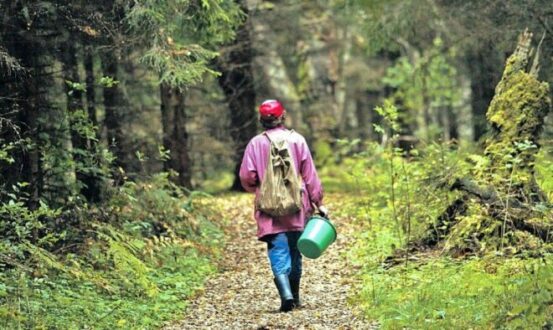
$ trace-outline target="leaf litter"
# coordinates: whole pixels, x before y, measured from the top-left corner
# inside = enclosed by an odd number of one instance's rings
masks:
[[[227,241],[220,267],[221,272],[206,281],[204,288],[191,300],[181,320],[165,327],[164,330],[198,329],[377,329],[377,323],[363,319],[361,312],[347,303],[348,294],[354,284],[352,278],[356,268],[348,262],[344,252],[352,245],[354,227],[350,218],[332,218],[339,233],[338,239],[320,258],[313,260],[304,258],[300,295],[303,306],[288,313],[279,313],[280,300],[273,279],[266,252],[266,244],[257,240],[255,236],[256,226],[253,217],[253,196],[248,194],[233,194],[217,197],[216,203],[222,208],[227,219],[221,224],[225,230]],[[327,205],[331,211],[334,205],[339,205],[339,196],[329,196]]]

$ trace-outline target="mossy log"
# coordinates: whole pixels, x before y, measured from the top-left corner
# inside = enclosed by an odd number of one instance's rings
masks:
[[[484,145],[484,154],[487,160],[485,169],[474,170],[470,178],[458,178],[450,189],[462,192],[461,196],[449,206],[428,231],[426,236],[414,245],[431,246],[441,244],[448,251],[456,253],[461,252],[473,252],[480,253],[491,250],[506,249],[513,251],[539,248],[552,241],[550,232],[553,227],[553,213],[551,205],[536,183],[534,172],[535,159],[540,147],[538,140],[544,124],[544,119],[550,110],[549,85],[538,79],[539,61],[539,45],[536,51],[531,47],[532,34],[526,31],[521,34],[515,51],[508,59],[501,79],[496,88],[494,97],[487,111],[487,119],[490,125],[490,131]]]

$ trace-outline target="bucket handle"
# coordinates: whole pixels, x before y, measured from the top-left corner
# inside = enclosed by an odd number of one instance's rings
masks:
[[[323,216],[323,215],[316,204],[312,202],[310,202],[311,206],[312,206],[313,210],[315,210],[317,214],[323,218],[328,220],[327,217]]]
[[[318,213],[321,218],[331,225],[334,230],[335,234],[335,240],[337,240],[337,237],[338,233],[335,227],[332,223],[327,217],[323,216],[319,209],[318,209],[317,205],[316,205],[312,202],[311,201],[311,205],[314,210]]]

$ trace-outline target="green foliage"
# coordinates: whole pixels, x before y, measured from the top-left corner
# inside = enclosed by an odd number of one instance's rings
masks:
[[[198,220],[194,218],[184,206],[184,202],[187,198],[182,190],[169,180],[169,173],[160,173],[153,176],[149,182],[126,182],[111,199],[110,204],[110,209],[118,215],[117,221],[123,225],[130,233],[135,233],[148,237],[159,234],[161,230],[163,233],[169,228],[159,227],[163,224],[168,224],[172,226],[176,226],[180,224],[187,224],[181,227],[187,231],[178,233],[184,235],[191,234],[190,230],[194,230],[198,225]]]
[[[423,149],[404,152],[395,148],[387,148],[375,143],[366,144],[364,151],[343,159],[340,163],[322,168],[320,173],[325,189],[331,191],[345,191],[361,197],[356,200],[357,206],[347,210],[361,219],[366,219],[371,225],[380,224],[380,231],[395,232],[396,238],[408,236],[413,240],[426,230],[457,195],[448,189],[458,175],[467,173],[472,165],[462,160],[463,150],[452,150],[445,144],[432,144]],[[352,147],[344,144],[344,148],[349,149]],[[400,246],[395,241],[394,246]]]
[[[66,232],[42,236],[37,245],[29,243],[34,232],[46,230],[45,221],[58,222],[66,215],[59,210],[52,210],[45,205],[32,212],[23,203],[14,202],[3,205],[0,212],[3,228],[14,228],[4,234],[9,236],[1,241],[0,266],[0,328],[68,328],[80,329],[90,327],[98,329],[128,328],[151,328],[156,327],[180,314],[186,305],[186,299],[200,287],[207,275],[214,271],[213,258],[218,256],[223,236],[210,219],[220,216],[204,194],[194,193],[186,194],[168,180],[168,174],[160,174],[147,181],[126,184],[112,192],[110,201],[103,210],[85,208],[82,214],[74,212],[70,215],[82,217],[77,223],[76,231],[66,227]],[[64,242],[62,251],[49,251],[71,235],[72,243]],[[109,224],[102,221],[102,212],[109,215]],[[6,227],[8,219],[13,222]]]
[[[433,35],[433,28],[440,30],[439,21],[436,16],[438,14],[430,1],[422,0],[417,2],[397,0],[364,0],[360,1],[350,1],[351,5],[358,7],[352,12],[360,23],[362,21],[361,28],[365,35],[371,37],[364,40],[363,45],[369,54],[374,54],[382,50],[397,50],[400,46],[395,38],[399,37],[402,40],[415,40],[419,42],[424,42],[429,36]],[[422,31],[416,31],[415,26]],[[422,20],[426,24],[420,24]]]
[[[336,161],[334,155],[333,150],[329,143],[322,141],[317,141],[313,147],[313,156],[316,162],[317,167],[324,167]]]
[[[59,211],[50,209],[46,204],[41,203],[39,208],[33,211],[26,208],[23,202],[10,200],[8,203],[2,205],[0,212],[5,222],[11,221],[10,225],[3,228],[6,229],[10,228],[4,232],[4,238],[20,242],[30,239],[33,234],[34,233],[43,226],[40,222],[40,218],[45,217],[53,217],[59,215]]]
[[[429,120],[440,116],[439,112],[445,111],[449,108],[454,109],[460,107],[461,95],[461,88],[457,71],[454,66],[456,52],[454,48],[445,49],[441,38],[435,38],[432,48],[428,49],[424,53],[413,58],[401,57],[394,65],[387,69],[383,82],[387,85],[396,89],[391,100],[401,108],[399,114],[403,122],[411,124],[418,120],[425,120],[417,126],[427,131],[420,131],[418,135],[426,134],[425,137],[435,135],[440,128],[439,123],[434,121],[433,127],[429,127]],[[447,129],[445,126],[440,129]]]
[[[10,157],[10,151],[14,148],[15,144],[16,143],[11,142],[10,143],[2,144],[0,146],[0,161],[8,164],[12,164],[16,161],[15,160],[11,155]]]
[[[552,142],[544,141],[543,145],[539,152],[536,156],[536,181],[540,187],[548,197],[548,200],[553,201],[553,176],[550,174],[553,173],[553,153],[550,146]]]
[[[390,99],[386,99],[383,106],[378,106],[374,109],[385,121],[389,129],[393,132],[398,132],[400,128],[398,120],[399,118],[399,113],[397,108]],[[378,125],[374,124],[373,125],[377,133],[383,134],[384,132],[383,128]]]
[[[228,191],[231,186],[232,186],[234,178],[234,173],[230,171],[215,171],[212,173],[210,173],[206,179],[202,181],[201,189],[208,193],[216,193]]]
[[[216,71],[209,69],[208,62],[217,56],[216,52],[209,51],[199,47],[188,47],[188,49],[176,49],[173,54],[158,48],[154,48],[146,52],[141,60],[156,71],[160,73],[160,82],[175,86],[188,86],[200,81],[205,73],[213,74],[217,74]]]
[[[98,80],[98,84],[101,86],[108,88],[111,88],[120,83],[116,80],[112,77],[107,76],[103,76]]]
[[[73,147],[71,151],[72,157],[74,161],[74,168],[76,173],[94,178],[99,186],[105,186],[106,182],[110,179],[111,173],[111,165],[116,159],[106,146],[100,143],[98,139],[98,132],[99,128],[93,124],[89,117],[87,112],[83,110],[76,110],[69,114],[69,119],[73,136],[86,141],[83,147]],[[86,183],[78,180],[77,177],[76,186],[79,192]]]
[[[75,91],[83,92],[86,92],[86,84],[78,82],[74,82],[67,80],[65,82],[68,87],[69,90],[68,95],[72,96]]]
[[[550,257],[546,260],[498,259],[457,261],[446,259],[441,259],[412,263],[386,270],[381,268],[362,274],[362,289],[355,299],[361,303],[369,318],[379,320],[383,329],[414,328],[434,329],[455,328],[495,328],[499,327],[509,329],[532,328],[541,328],[553,322],[549,305],[553,291],[553,282],[549,274],[553,270]]]
[[[160,82],[172,86],[181,88],[189,86],[200,81],[205,74],[217,74],[217,72],[209,68],[209,62],[219,54],[212,47],[231,40],[234,35],[234,29],[242,22],[243,18],[238,6],[234,1],[224,0],[178,1],[164,1],[142,0],[134,3],[127,14],[126,21],[133,33],[148,47],[141,60],[157,72],[160,76]]]
[[[99,271],[91,269],[86,269],[89,277],[98,277],[101,281],[94,282],[94,278],[76,277],[70,274],[52,273],[46,277],[37,277],[25,272],[7,271],[0,273],[0,327],[5,329],[22,328],[32,328],[79,329],[87,328],[102,329],[132,329],[157,328],[166,321],[174,319],[180,315],[187,305],[186,299],[200,287],[206,276],[215,271],[209,259],[190,249],[175,255],[176,259],[170,264],[163,265],[151,264],[145,279],[160,290],[155,294],[150,296],[141,293],[141,290],[122,282],[120,274],[115,271]],[[63,267],[68,267],[79,259],[65,262]],[[130,273],[129,281],[134,282],[135,273]]]
[[[451,150],[447,144],[433,144],[407,153],[373,144],[368,144],[365,151],[343,159],[339,164],[322,169],[325,188],[346,192],[349,196],[341,200],[340,208],[332,212],[356,218],[359,226],[355,245],[348,255],[354,265],[359,267],[357,293],[351,301],[362,308],[368,318],[378,320],[383,329],[505,328],[511,329],[548,327],[553,321],[549,305],[553,292],[553,282],[550,277],[552,256],[547,255],[542,259],[509,258],[493,256],[460,260],[442,256],[439,250],[414,254],[405,247],[408,241],[416,241],[459,194],[448,190],[456,177],[464,177],[475,171],[485,171],[490,160],[469,150]],[[502,221],[489,224],[477,217],[482,210],[468,209],[466,226],[457,226],[456,230],[474,232],[474,226],[481,226],[489,230],[501,231]],[[539,155],[537,161],[538,181],[542,187],[549,187],[550,156],[546,147]],[[529,246],[535,243],[535,238],[528,236],[512,237]],[[389,264],[395,260],[389,258],[399,251],[405,252],[397,259],[398,265]],[[392,185],[395,191],[395,198],[392,198]],[[394,208],[398,222],[394,221]],[[544,188],[549,195],[552,189]],[[455,240],[445,244],[456,244]],[[344,144],[344,148],[352,147]]]

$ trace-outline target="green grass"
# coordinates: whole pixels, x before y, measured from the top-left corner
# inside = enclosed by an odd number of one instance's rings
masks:
[[[383,329],[478,329],[487,328],[524,329],[534,328],[539,329],[553,321],[552,313],[553,295],[553,255],[540,259],[531,259],[495,257],[464,259],[455,259],[440,255],[440,251],[425,255],[418,255],[417,260],[387,268],[382,263],[401,244],[394,223],[390,218],[389,207],[381,207],[365,202],[363,196],[345,197],[341,201],[342,209],[336,212],[354,215],[360,228],[354,248],[350,251],[348,257],[360,269],[357,276],[358,282],[351,303],[361,307],[368,319],[378,320]]]
[[[395,267],[388,270],[378,268],[364,272],[361,276],[361,290],[355,298],[365,312],[368,318],[378,320],[384,329],[464,329],[475,328],[538,329],[552,322],[551,310],[553,284],[551,258],[545,263],[538,260],[504,259],[495,259],[485,260],[479,259],[460,261],[443,258],[429,260]]]
[[[397,247],[402,247],[406,240],[406,230],[410,221],[412,238],[422,233],[456,196],[447,190],[448,173],[459,175],[466,172],[468,166],[460,155],[433,146],[420,152],[422,156],[408,161],[398,157],[393,161],[395,177],[395,221],[391,193],[390,153],[374,148],[369,154],[347,159],[341,163],[324,169],[322,175],[330,191],[340,192],[342,196],[338,209],[331,212],[355,217],[358,226],[356,243],[347,256],[359,269],[357,276],[358,281],[350,302],[361,308],[367,318],[378,321],[383,329],[539,329],[553,328],[553,256],[547,254],[542,258],[520,257],[505,257],[497,255],[455,259],[442,254],[439,250],[417,255],[415,260],[388,268],[383,263]],[[550,154],[543,152],[537,160],[537,179],[544,192],[553,198]]]

